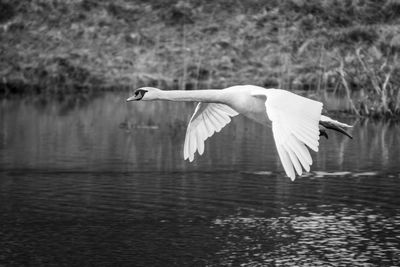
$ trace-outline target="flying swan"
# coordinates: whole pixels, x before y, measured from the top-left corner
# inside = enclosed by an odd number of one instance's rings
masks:
[[[138,89],[126,101],[150,101],[157,100],[198,102],[187,128],[184,146],[184,159],[193,162],[196,150],[200,155],[204,154],[204,141],[220,130],[231,121],[231,117],[241,114],[261,124],[271,126],[277,150],[284,169],[287,176],[294,180],[297,174],[302,175],[303,169],[309,173],[312,159],[307,147],[318,153],[319,135],[327,137],[326,129],[332,129],[342,133],[352,138],[343,128],[352,126],[337,121],[321,114],[323,103],[312,100],[281,89],[266,89],[262,87],[250,85],[240,85],[222,89],[195,90],[188,91],[178,90],[166,91],[151,87],[143,87]]]

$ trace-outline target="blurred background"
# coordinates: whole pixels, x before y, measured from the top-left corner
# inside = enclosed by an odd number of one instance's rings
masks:
[[[384,0],[306,1],[302,0],[264,1],[257,0],[187,1],[170,0],[164,1],[146,1],[40,0],[18,1],[0,0],[0,35],[1,39],[0,70],[0,90],[1,94],[26,93],[95,92],[103,90],[121,90],[144,85],[175,89],[221,88],[237,84],[248,84],[289,89],[301,89],[315,92],[328,91],[340,92],[352,101],[350,111],[363,114],[387,114],[398,113],[400,108],[399,86],[400,82],[398,53],[400,49],[400,0]]]
[[[400,0],[279,0],[164,1],[120,0],[0,0],[0,266],[370,266],[400,266],[400,126],[398,122],[400,107]],[[219,133],[206,141],[204,154],[191,163],[183,160],[183,144],[187,125],[196,103],[154,102],[125,102],[133,90],[141,86],[154,86],[162,89],[188,90],[226,87],[239,84],[249,84],[287,89],[324,103],[324,114],[355,126],[349,130],[354,139],[328,132],[329,139],[321,139],[318,153],[312,152],[313,164],[310,171],[292,182],[285,175],[276,151],[271,129],[238,116]]]

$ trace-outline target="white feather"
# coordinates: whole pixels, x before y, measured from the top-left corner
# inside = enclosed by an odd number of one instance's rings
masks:
[[[302,173],[302,167],[307,171],[309,171],[312,160],[306,145],[314,151],[318,151],[319,139],[319,122],[321,115],[322,103],[296,95],[287,91],[276,89],[271,89],[267,90],[259,90],[252,95],[266,95],[266,101],[265,103],[267,115],[272,122],[273,133],[278,153],[280,157],[283,166],[287,175],[293,180],[296,178],[293,167],[300,176]]]
[[[196,130],[197,143],[198,151],[199,155],[202,155],[204,152],[204,140],[206,139],[203,135],[203,127],[202,129],[203,124],[199,124],[199,125]]]
[[[194,114],[192,116],[187,129],[186,134],[184,145],[184,159],[189,159],[189,161],[193,161],[196,150],[201,156],[204,152],[204,143],[206,139],[210,137],[216,132],[218,132],[226,125],[232,120],[229,118],[238,115],[238,113],[227,105],[216,103],[204,103],[200,102],[196,107]]]

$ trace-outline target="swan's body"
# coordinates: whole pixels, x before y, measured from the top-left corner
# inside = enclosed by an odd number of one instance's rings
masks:
[[[150,87],[146,87],[136,90],[134,95],[126,101],[139,100],[194,101],[199,102],[191,118],[187,129],[184,146],[184,158],[193,161],[196,150],[201,156],[204,151],[204,143],[207,138],[218,132],[231,121],[231,117],[241,114],[263,125],[271,125],[278,153],[287,176],[294,180],[296,173],[301,176],[303,169],[308,172],[312,163],[312,159],[307,147],[317,152],[318,150],[320,132],[326,137],[325,128],[337,130],[351,137],[341,128],[351,126],[341,123],[321,114],[323,103],[312,100],[281,89],[266,89],[261,87],[249,85],[235,86],[219,90],[165,91]]]

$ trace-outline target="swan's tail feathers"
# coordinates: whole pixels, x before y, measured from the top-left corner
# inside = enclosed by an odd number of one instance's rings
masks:
[[[328,138],[328,136],[324,128],[334,130],[343,134],[347,136],[352,139],[353,139],[352,135],[347,132],[346,131],[344,128],[348,128],[352,127],[352,126],[332,119],[326,116],[322,115],[321,114],[321,118],[319,122],[320,126],[322,126],[322,129],[320,129],[320,136],[326,136],[324,137]]]

